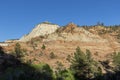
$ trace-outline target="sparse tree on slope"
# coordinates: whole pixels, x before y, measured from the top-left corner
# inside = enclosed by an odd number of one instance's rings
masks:
[[[88,50],[86,50],[86,54],[82,51],[81,50],[78,46],[76,49],[76,52],[75,52],[71,62],[72,63],[71,68],[74,74],[75,78],[79,80],[80,79],[85,80],[94,78],[100,75],[101,75],[101,71],[100,67],[97,66],[97,62],[94,61],[91,57],[91,52]]]
[[[18,43],[17,42],[14,49],[15,51],[15,55],[17,58],[21,58],[23,55],[21,47],[22,46]]]
[[[113,62],[117,69],[119,69],[120,72],[120,52],[119,52],[117,53],[113,56]]]

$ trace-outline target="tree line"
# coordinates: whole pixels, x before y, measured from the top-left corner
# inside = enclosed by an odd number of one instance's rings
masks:
[[[120,52],[114,54],[113,59],[114,68],[111,68],[111,69],[113,72],[106,71],[106,74],[103,74],[102,71],[101,63],[96,61],[92,58],[91,53],[87,48],[85,53],[79,48],[81,47],[77,47],[75,53],[74,51],[74,55],[70,58],[69,62],[71,63],[70,67],[67,69],[62,69],[61,65],[59,62],[59,67],[57,71],[54,71],[48,64],[42,63],[35,65],[37,64],[27,63],[23,63],[21,60],[21,58],[25,55],[22,52],[22,51],[21,47],[19,43],[17,43],[14,49],[15,53],[14,55],[8,54],[5,53],[2,47],[0,47],[0,80],[120,80]],[[109,66],[107,62],[101,62],[103,64],[107,64],[105,65]],[[44,44],[42,48],[45,49],[45,45]]]

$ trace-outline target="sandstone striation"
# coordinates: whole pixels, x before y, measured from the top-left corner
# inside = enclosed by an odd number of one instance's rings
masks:
[[[58,25],[52,24],[47,22],[43,22],[43,23],[37,25],[29,34],[22,37],[19,41],[25,42],[31,40],[31,39],[39,36],[43,36],[49,34],[50,34],[56,31],[59,27]]]
[[[27,55],[23,58],[27,60],[32,60],[33,62],[37,64],[41,62],[46,63],[55,68],[56,68],[57,65],[56,64],[58,61],[62,63],[65,67],[69,68],[70,64],[69,63],[66,59],[67,59],[69,55],[72,56],[74,54],[75,50],[78,46],[82,49],[81,50],[85,52],[87,48],[88,49],[91,51],[93,59],[94,59],[97,61],[102,61],[111,60],[111,55],[113,55],[115,51],[116,52],[120,52],[120,42],[117,41],[120,40],[118,35],[120,32],[120,28],[112,28],[100,26],[83,27],[79,27],[73,23],[71,23],[63,27],[59,27],[58,25],[51,24],[47,22],[38,25],[27,35],[23,37],[19,40],[22,47],[23,49],[24,47],[27,51]],[[14,46],[15,44],[5,47],[5,48],[7,52],[10,52],[14,50]],[[54,55],[57,57],[53,59],[50,58],[51,52],[54,52]],[[46,47],[45,50],[40,49],[43,45],[43,43]]]
[[[59,29],[58,32],[52,34],[48,36],[47,40],[49,41],[56,40],[70,41],[74,41],[87,42],[107,42],[107,40],[102,38],[98,35],[92,33],[88,31],[81,27],[76,27],[78,26],[73,23],[68,24],[66,27],[64,27]]]

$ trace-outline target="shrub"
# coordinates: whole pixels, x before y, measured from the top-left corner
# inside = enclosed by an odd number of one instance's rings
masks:
[[[29,65],[26,64],[22,65],[21,63],[21,65],[14,68],[12,67],[7,68],[5,72],[1,77],[0,75],[0,80],[53,80],[54,79],[53,76],[53,72],[49,66],[48,64],[36,64],[38,65],[33,64],[29,64]]]
[[[56,58],[56,56],[52,51],[50,54],[50,58],[52,59]]]
[[[66,60],[70,62],[71,60],[71,55],[68,55],[66,59]]]
[[[55,63],[57,64],[57,68],[56,68],[58,72],[64,70],[64,64],[63,66],[62,62],[58,61]]]
[[[66,70],[58,71],[60,72],[56,73],[56,78],[57,76],[56,80],[75,80],[75,79],[71,71],[72,70],[67,69],[69,70],[64,69]]]
[[[45,50],[46,46],[43,44],[41,48],[43,50]]]
[[[42,50],[38,55],[40,58],[43,54],[43,53]]]

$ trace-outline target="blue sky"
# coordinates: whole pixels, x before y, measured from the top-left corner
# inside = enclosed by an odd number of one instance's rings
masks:
[[[39,23],[46,21],[52,22],[62,26],[63,25],[65,25],[70,22],[73,22],[79,25],[89,25],[96,24],[98,21],[103,22],[105,23],[103,24],[109,25],[120,24],[120,0],[1,0],[0,3],[0,32],[1,36],[0,37],[0,41],[3,41],[9,39],[14,39],[19,38],[25,34],[26,34],[31,31],[34,27],[36,25]]]

